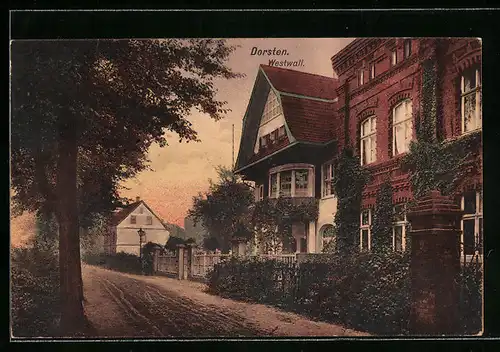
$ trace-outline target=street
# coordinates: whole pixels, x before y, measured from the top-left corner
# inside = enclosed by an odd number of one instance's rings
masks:
[[[280,336],[361,336],[366,334],[347,329],[336,325],[312,321],[295,314],[281,311],[275,308],[264,305],[233,301],[204,293],[204,284],[161,277],[151,277],[120,273],[92,266],[83,265],[83,273],[85,300],[85,312],[97,333],[98,337],[128,338],[149,337],[191,337],[251,337]]]

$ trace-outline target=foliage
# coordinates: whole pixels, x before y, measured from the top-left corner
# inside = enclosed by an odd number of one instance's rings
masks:
[[[393,212],[392,197],[393,193],[391,184],[389,180],[386,180],[380,187],[377,192],[376,205],[374,212],[373,220],[371,229],[372,237],[372,249],[376,251],[391,250],[392,248],[392,232]]]
[[[165,245],[165,249],[169,250],[170,251],[176,251],[178,245],[184,245],[186,242],[186,240],[178,237],[173,236],[169,236],[169,237]]]
[[[437,115],[436,100],[434,92],[435,88],[436,73],[433,62],[426,62],[424,66],[423,81],[423,110],[420,116],[416,116],[416,129],[417,139],[410,142],[409,151],[401,160],[402,169],[409,171],[411,185],[414,198],[418,199],[430,191],[439,190],[443,194],[451,194],[463,184],[469,171],[466,166],[472,161],[472,167],[478,160],[473,161],[473,150],[477,148],[480,138],[478,133],[473,133],[456,140],[449,141],[441,140],[437,134]]]
[[[315,199],[299,200],[282,197],[276,199],[271,199],[267,198],[256,203],[253,209],[251,221],[251,225],[256,234],[259,245],[263,246],[265,251],[277,252],[282,245],[288,249],[292,236],[291,229],[292,223],[300,223],[307,224],[311,221],[317,220],[319,210],[318,201]]]
[[[481,331],[482,325],[482,303],[483,292],[482,288],[483,276],[483,271],[480,263],[473,260],[465,264],[460,273],[460,281],[461,285],[460,296],[460,308],[461,325],[463,326],[465,334],[475,334]]]
[[[205,237],[203,240],[203,248],[210,251],[214,251],[219,248],[220,248],[220,245],[216,237]]]
[[[11,253],[11,318],[13,336],[20,337],[51,337],[58,336],[59,330],[59,270],[57,256],[54,250],[47,248],[44,244],[39,246],[40,242],[34,244],[29,248],[12,248]]]
[[[197,135],[186,118],[193,108],[218,121],[226,113],[225,102],[216,99],[215,80],[220,78],[227,79],[239,77],[226,66],[226,62],[234,47],[226,45],[225,40],[203,39],[178,40],[159,40],[14,41],[11,46],[12,109],[11,130],[11,154],[13,198],[16,213],[27,211],[55,214],[59,224],[62,319],[70,331],[83,322],[82,287],[78,230],[86,224],[93,214],[109,215],[123,200],[118,196],[121,182],[148,168],[147,151],[152,143],[166,146],[165,130],[175,131],[181,140],[198,141]]]
[[[166,224],[166,226],[170,234],[170,236],[178,237],[184,239],[188,238],[187,237],[187,234],[185,230],[181,227],[175,224]]]
[[[336,250],[342,254],[352,253],[355,249],[358,243],[358,235],[360,224],[360,218],[359,211],[361,207],[362,195],[363,190],[369,179],[369,174],[367,170],[360,165],[360,161],[350,148],[345,148],[340,155],[334,176],[334,187],[338,200],[337,210],[334,221],[337,236],[336,243]]]
[[[327,256],[327,261],[307,262],[297,265],[290,265],[275,260],[261,261],[253,259],[232,259],[217,265],[208,276],[209,292],[225,297],[275,305],[325,320],[349,326],[353,328],[380,334],[395,334],[406,333],[410,305],[409,268],[409,257],[407,253],[403,254],[392,252],[388,253],[361,253],[351,257]]]
[[[254,201],[254,196],[252,187],[245,182],[231,170],[220,166],[216,168],[218,176],[217,182],[210,180],[209,191],[204,194],[200,194],[193,198],[193,208],[188,211],[189,215],[195,223],[201,222],[204,228],[206,228],[210,236],[216,238],[218,243],[222,246],[222,252],[227,253],[230,248],[230,241],[238,226],[248,223],[247,217],[249,213],[249,208]]]

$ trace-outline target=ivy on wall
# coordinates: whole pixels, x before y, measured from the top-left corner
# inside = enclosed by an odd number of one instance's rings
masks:
[[[372,236],[372,249],[375,251],[381,252],[389,250],[392,248],[392,233],[393,211],[393,206],[392,202],[393,192],[390,180],[385,180],[377,191],[376,204],[374,212],[371,230]]]
[[[292,223],[299,223],[308,224],[309,222],[317,220],[319,211],[318,199],[309,199],[298,202],[295,199],[279,197],[278,199],[265,199],[256,203],[253,210],[251,221],[251,225],[255,231],[258,243],[268,250],[273,251],[279,250],[282,244],[285,248],[289,248],[292,240],[292,233],[291,229]]]
[[[424,63],[423,72],[423,91],[422,112],[416,119],[416,128],[417,140],[411,141],[408,153],[402,158],[401,165],[409,174],[413,195],[416,201],[431,190],[439,190],[443,194],[453,194],[466,180],[468,172],[467,165],[470,160],[474,161],[472,151],[477,148],[481,133],[473,133],[452,141],[441,140],[436,136],[437,106],[435,90],[436,82],[436,72],[435,63],[430,60]]]
[[[362,199],[362,192],[370,177],[368,170],[360,165],[360,161],[351,148],[347,147],[341,152],[334,177],[334,189],[338,199],[337,210],[334,220],[335,228],[335,232],[337,236],[336,241],[335,251],[341,254],[349,254],[356,248],[359,243],[360,211]]]

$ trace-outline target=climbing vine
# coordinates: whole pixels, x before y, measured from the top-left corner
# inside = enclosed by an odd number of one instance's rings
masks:
[[[411,141],[408,152],[401,161],[401,165],[404,170],[409,171],[409,175],[413,194],[416,201],[431,190],[439,190],[443,194],[452,194],[466,179],[469,162],[477,162],[472,157],[472,150],[476,149],[480,140],[480,133],[473,133],[451,141],[446,141],[437,137],[437,113],[435,93],[436,74],[435,65],[432,61],[424,62],[423,79],[423,93],[422,112],[416,119],[416,128],[417,140]]]
[[[318,217],[319,208],[317,199],[308,199],[297,202],[293,199],[280,197],[277,199],[265,199],[255,204],[252,215],[251,224],[256,234],[258,243],[263,246],[265,250],[276,251],[283,247],[289,249],[293,238],[291,229],[292,223],[300,223],[307,224],[311,221],[315,221]]]
[[[340,254],[352,253],[358,244],[358,235],[360,224],[360,218],[359,213],[361,206],[363,189],[369,180],[369,173],[365,168],[360,165],[360,160],[353,152],[351,148],[346,148],[341,152],[334,177],[334,189],[338,199],[337,207],[337,211],[334,218],[336,238],[336,251]]]
[[[377,191],[376,203],[371,230],[372,232],[372,246],[373,250],[381,252],[391,249],[392,245],[392,233],[393,211],[393,207],[392,200],[393,192],[391,184],[389,180],[385,180]]]

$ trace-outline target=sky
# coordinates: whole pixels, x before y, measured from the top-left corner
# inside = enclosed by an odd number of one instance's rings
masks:
[[[153,171],[144,171],[123,184],[129,189],[121,192],[122,196],[133,198],[140,196],[165,222],[177,224],[182,227],[187,211],[192,205],[192,198],[200,192],[208,191],[209,178],[216,179],[215,167],[219,165],[230,167],[232,162],[232,127],[234,123],[234,158],[237,158],[243,118],[260,64],[269,64],[269,59],[284,60],[303,60],[303,66],[292,69],[332,77],[334,75],[330,60],[333,55],[355,39],[348,38],[268,38],[264,39],[253,38],[249,39],[229,39],[227,43],[239,46],[229,58],[228,65],[233,71],[245,74],[244,78],[216,81],[217,98],[227,102],[226,107],[231,110],[221,121],[213,121],[209,116],[197,112],[188,117],[197,133],[201,142],[179,143],[177,135],[171,132],[166,135],[169,145],[163,148],[153,144],[149,152],[149,157]],[[25,241],[29,232],[33,230],[33,217],[29,213],[11,220],[11,244],[16,245]],[[259,50],[286,49],[288,56],[270,55],[252,55],[252,48]]]

